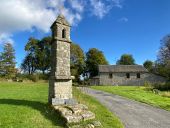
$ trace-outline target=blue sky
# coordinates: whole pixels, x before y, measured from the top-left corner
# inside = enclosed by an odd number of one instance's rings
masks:
[[[17,12],[9,9],[9,13],[3,11],[8,11],[0,7],[0,18],[4,18],[0,23],[0,46],[2,51],[2,44],[6,41],[12,42],[16,50],[16,54],[17,66],[19,66],[23,59],[25,55],[24,47],[29,37],[41,38],[50,34],[49,26],[55,19],[59,12],[63,13],[72,25],[71,36],[72,41],[79,44],[86,53],[90,48],[97,48],[103,52],[110,64],[114,64],[119,59],[121,55],[125,53],[132,54],[135,59],[137,64],[143,64],[144,61],[148,59],[153,61],[156,60],[157,53],[159,49],[160,45],[160,40],[166,35],[170,33],[170,0],[87,0],[85,3],[84,0],[49,0],[49,3],[46,3],[45,0],[36,0],[39,2],[32,1],[30,5],[30,2],[25,2],[25,3],[20,0],[9,0],[7,3],[6,0],[1,0],[0,5],[9,7],[13,5],[17,1],[18,3],[16,7]],[[39,8],[34,8],[35,5],[39,5]]]

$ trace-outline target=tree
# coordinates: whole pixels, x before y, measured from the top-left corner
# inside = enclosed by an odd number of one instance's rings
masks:
[[[119,60],[115,63],[118,65],[135,65],[135,61],[132,55],[130,54],[123,54],[120,59],[121,60]]]
[[[16,73],[15,63],[16,65],[15,58],[15,51],[12,45],[13,44],[7,43],[4,44],[3,52],[1,53],[0,60],[1,61],[0,66],[1,67],[0,71],[1,75],[5,77],[7,79],[13,79],[11,78],[15,77]]]
[[[51,48],[50,44],[52,39],[51,37],[45,37],[41,40],[39,40],[34,38],[30,38],[28,42],[25,47],[25,52],[26,50],[27,54],[21,65],[21,67],[24,71],[30,73],[28,74],[32,74],[37,71],[42,71],[43,74],[45,74],[45,72],[49,70],[50,66],[50,58],[51,58],[50,56]]]
[[[170,78],[170,35],[166,35],[161,41],[161,46],[157,57],[156,66],[156,72],[159,74],[168,78]]]
[[[155,63],[151,62],[153,61],[147,60],[143,63],[143,65],[148,71],[152,72],[153,68],[153,64]]]
[[[78,44],[72,43],[71,46],[71,53],[70,57],[71,65],[71,73],[74,77],[75,75],[75,81],[77,81],[77,83],[80,79],[80,75],[84,73],[83,72],[85,67],[85,58],[83,50],[82,50]]]
[[[41,71],[42,71],[43,74],[45,74],[45,71],[49,70],[50,66],[50,60],[51,62],[50,58],[51,60],[50,54],[51,56],[50,52],[51,54],[51,47],[50,42],[51,44],[52,38],[50,37],[44,37],[38,44],[38,48],[36,52],[37,52],[36,56],[37,60],[37,69]]]
[[[21,69],[25,71],[23,72],[27,72],[29,75],[34,73],[36,70],[36,62],[35,58],[30,55],[32,54],[27,54],[23,61],[21,65]]]
[[[90,78],[94,76],[98,75],[98,65],[107,65],[108,63],[102,51],[99,51],[99,50],[95,48],[91,48],[86,54],[86,71],[90,76]]]
[[[37,69],[38,65],[38,61],[37,56],[38,56],[38,52],[37,52],[39,48],[38,49],[38,44],[40,41],[34,38],[29,38],[29,40],[25,47],[25,52],[26,50],[27,54],[21,65],[21,69],[25,70],[23,71],[30,73],[28,74],[33,74]]]

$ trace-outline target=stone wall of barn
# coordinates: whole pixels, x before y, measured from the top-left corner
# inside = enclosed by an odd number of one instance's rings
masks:
[[[166,79],[160,76],[149,73],[140,73],[140,78],[137,78],[137,73],[130,73],[130,78],[127,78],[126,73],[112,73],[112,78],[110,78],[109,73],[100,73],[99,78],[99,85],[144,85],[145,82],[156,83],[161,83],[166,81]]]

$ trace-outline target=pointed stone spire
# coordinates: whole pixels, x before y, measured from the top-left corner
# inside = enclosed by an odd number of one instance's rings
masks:
[[[52,27],[56,25],[56,23],[57,23],[68,26],[71,26],[67,20],[66,19],[64,15],[60,14],[59,14],[57,18],[52,25],[51,28],[54,28]]]

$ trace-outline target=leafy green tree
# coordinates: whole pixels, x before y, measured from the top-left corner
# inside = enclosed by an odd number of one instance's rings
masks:
[[[121,60],[118,60],[116,64],[119,65],[135,65],[135,61],[132,55],[130,54],[123,54],[120,59]]]
[[[15,65],[16,65],[15,58],[15,51],[12,45],[13,44],[7,43],[5,43],[4,46],[3,51],[0,56],[0,71],[1,75],[5,77],[6,79],[10,79],[14,78],[16,74],[16,70]]]
[[[34,38],[30,38],[28,42],[25,47],[25,52],[26,50],[27,54],[21,65],[21,67],[24,71],[30,73],[28,74],[32,74],[36,72],[37,71],[42,71],[43,74],[45,74],[45,72],[49,70],[50,66],[50,58],[51,58],[50,56],[51,48],[50,44],[52,39],[51,37],[45,37],[41,40],[39,40]]]
[[[3,71],[4,67],[3,69],[3,64],[2,59],[3,61],[2,57],[2,53],[0,53],[0,75],[1,77],[3,73],[4,75]]]
[[[37,55],[36,59],[37,57],[37,69],[41,71],[42,71],[43,74],[45,74],[45,71],[48,71],[50,67],[50,60],[51,62],[50,58],[51,59],[50,55],[51,51],[51,47],[50,42],[51,44],[52,38],[50,37],[44,37],[38,44],[38,50],[35,52],[37,52],[36,57]]]
[[[85,58],[84,53],[80,46],[78,44],[72,43],[71,46],[71,53],[70,57],[71,65],[71,73],[74,77],[75,75],[75,81],[79,82],[80,78],[80,75],[83,74],[85,66]]]
[[[38,48],[38,44],[40,41],[34,38],[30,38],[28,42],[25,47],[25,52],[26,50],[27,54],[21,65],[21,69],[25,70],[23,71],[30,73],[28,74],[32,74],[37,70],[38,64],[38,59],[37,59],[39,47]]]
[[[91,77],[98,75],[98,65],[107,65],[108,63],[102,51],[99,51],[99,50],[95,48],[91,48],[86,54],[86,71],[90,76]]]
[[[21,69],[25,72],[26,72],[31,75],[32,74],[35,72],[37,67],[36,66],[36,58],[32,57],[31,54],[27,54],[23,61],[21,65]]]
[[[154,63],[152,61],[148,60],[146,60],[143,64],[143,65],[147,70],[151,72],[153,69]]]
[[[156,73],[157,73],[170,79],[170,35],[166,35],[161,41],[161,46],[157,57],[156,64]]]

